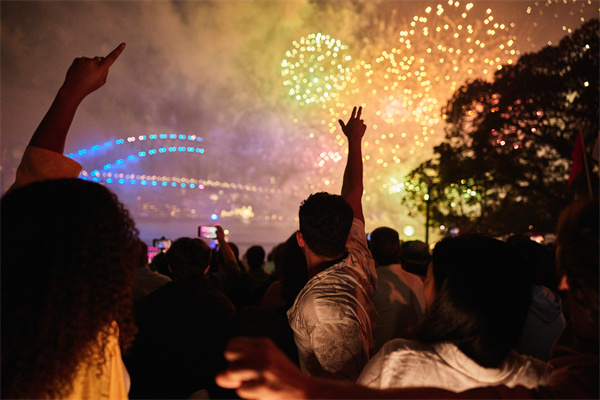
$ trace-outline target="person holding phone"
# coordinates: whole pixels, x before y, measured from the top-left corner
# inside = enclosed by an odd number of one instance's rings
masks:
[[[189,398],[197,390],[206,390],[212,398],[232,398],[233,394],[218,387],[214,381],[215,374],[226,365],[222,352],[227,341],[230,337],[235,309],[232,303],[214,283],[214,278],[208,270],[214,253],[203,239],[183,237],[174,241],[166,253],[168,265],[175,278],[147,296],[136,305],[135,316],[139,331],[129,353],[125,358],[132,382],[130,397],[135,398]],[[239,273],[234,253],[226,242],[223,227],[216,225],[217,241],[228,269],[222,275],[229,277]],[[230,283],[220,282],[224,286]]]

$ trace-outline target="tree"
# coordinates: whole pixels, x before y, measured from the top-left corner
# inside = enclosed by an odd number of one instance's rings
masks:
[[[416,168],[407,177],[403,201],[415,214],[424,212],[429,197],[431,211],[430,218],[434,226],[458,226],[468,230],[495,235],[531,231],[553,231],[557,215],[571,200],[577,191],[588,191],[585,177],[568,189],[567,183],[571,161],[571,154],[577,133],[581,130],[588,155],[595,143],[599,133],[599,25],[598,20],[592,20],[554,46],[545,47],[541,52],[523,55],[514,66],[505,66],[495,74],[493,82],[478,80],[467,83],[455,92],[444,111],[447,125],[445,140],[434,149],[434,157]],[[598,180],[596,175],[592,180],[597,190]]]

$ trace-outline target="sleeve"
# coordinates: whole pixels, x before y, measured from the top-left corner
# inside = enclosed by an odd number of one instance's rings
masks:
[[[75,161],[59,153],[33,146],[28,146],[24,153],[16,174],[16,179],[9,191],[26,185],[34,182],[53,179],[70,178],[77,178],[82,169],[81,165]]]
[[[348,245],[347,243],[347,248],[349,252],[360,253],[363,258],[368,256],[372,258],[368,246],[366,233],[364,224],[358,219],[354,218],[350,231]]]
[[[368,360],[369,350],[365,346],[362,333],[359,324],[350,321],[342,323],[337,322],[333,323],[323,322],[316,325],[311,335],[311,340],[316,360],[319,364],[322,372],[314,375],[327,378],[333,378],[350,380],[355,381],[358,377],[362,369]]]
[[[377,291],[377,277],[374,260],[368,246],[364,223],[358,219],[354,218],[352,226],[350,231],[349,238],[346,248],[350,255],[358,262],[355,264],[361,267],[364,281],[361,284],[372,299]]]

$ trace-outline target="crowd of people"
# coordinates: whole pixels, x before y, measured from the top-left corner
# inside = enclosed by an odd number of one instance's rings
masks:
[[[314,192],[299,205],[299,229],[268,253],[259,243],[240,255],[236,244],[227,242],[222,226],[216,226],[218,247],[213,251],[203,239],[183,237],[175,240],[167,251],[156,256],[149,266],[146,244],[141,241],[133,220],[117,196],[101,184],[76,179],[82,166],[63,155],[67,133],[80,102],[106,83],[109,69],[126,47],[123,43],[105,57],[75,58],[55,99],[27,146],[13,185],[2,198],[2,336],[2,398],[120,399],[175,398],[321,399],[354,398],[599,398],[598,338],[599,198],[580,199],[564,210],[557,222],[557,241],[553,249],[516,235],[504,241],[475,233],[441,239],[432,250],[419,241],[402,242],[393,227],[379,227],[367,235],[362,204],[363,186],[362,142],[367,126],[361,118],[362,107],[354,107],[347,122],[338,121],[349,145],[340,194]],[[272,274],[263,269],[267,260],[275,265]]]

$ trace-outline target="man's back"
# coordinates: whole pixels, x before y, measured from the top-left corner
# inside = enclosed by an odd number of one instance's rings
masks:
[[[293,330],[299,353],[300,363],[303,370],[311,375],[355,380],[368,360],[373,347],[373,329],[376,323],[376,312],[372,299],[377,289],[374,261],[368,249],[363,223],[355,218],[350,233],[350,239],[347,246],[348,256],[331,262],[333,263],[311,278],[297,297],[296,301],[288,313],[288,319]]]
[[[374,332],[375,353],[388,341],[395,338],[408,338],[412,330],[421,319],[425,311],[425,300],[423,294],[423,283],[419,277],[403,270],[399,263],[377,267],[378,285],[378,291],[373,300],[378,314],[377,325]]]

